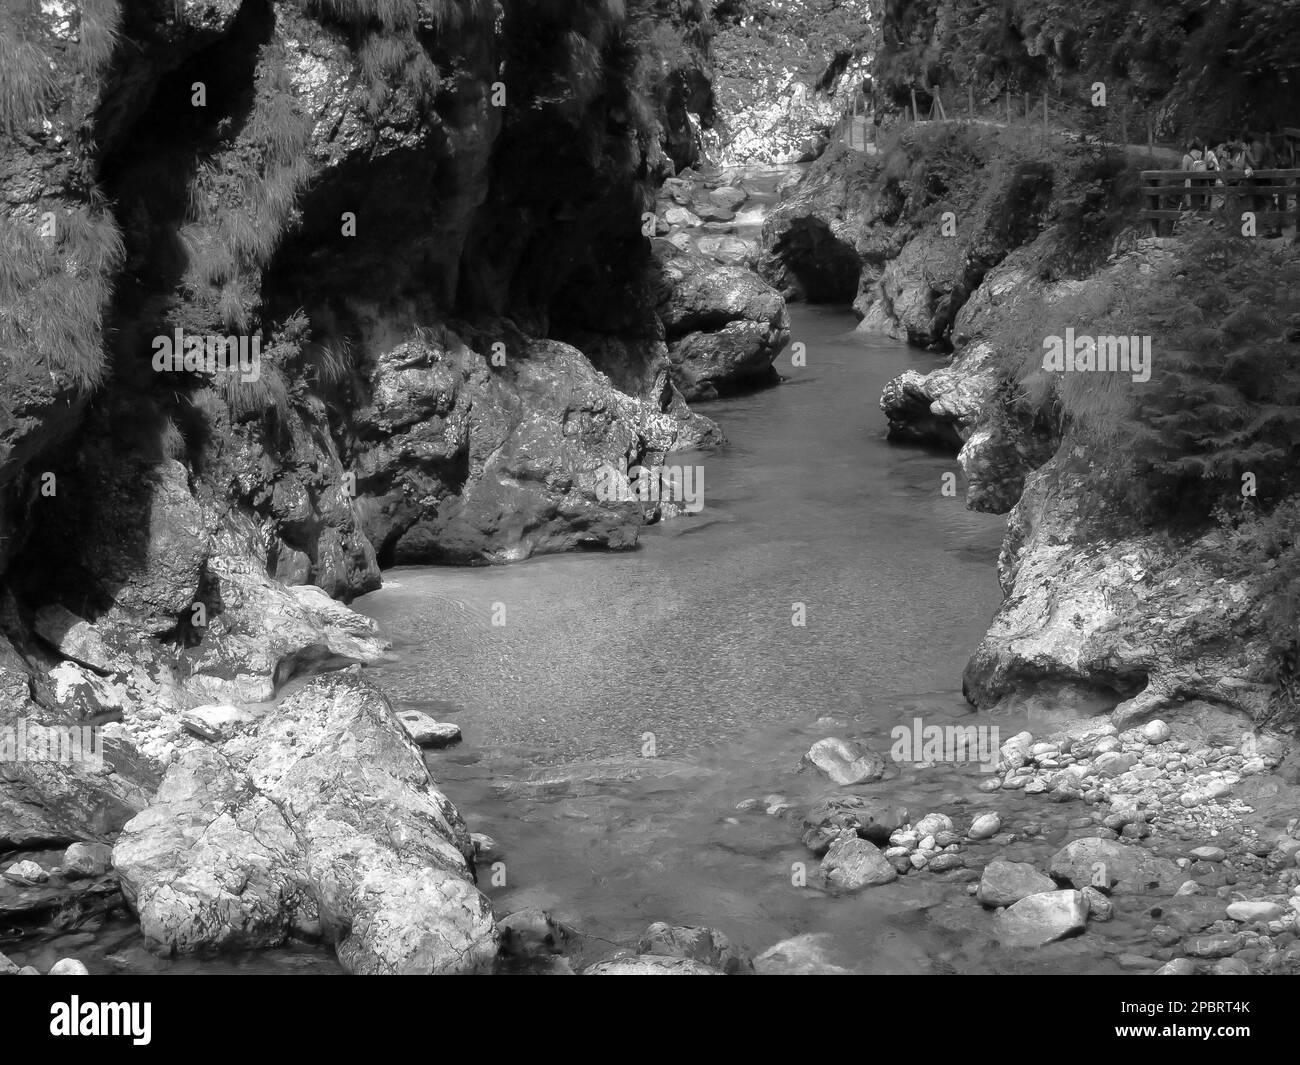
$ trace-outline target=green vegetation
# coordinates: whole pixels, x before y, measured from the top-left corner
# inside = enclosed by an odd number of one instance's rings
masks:
[[[33,19],[34,3],[22,0],[0,4],[0,132],[14,133],[42,116],[57,87],[58,79],[49,54],[36,40],[38,29]]]
[[[996,235],[1000,243],[1013,247],[1037,237],[1039,220],[1055,229],[1056,239],[1040,260],[1040,274],[1047,280],[1087,276],[1109,257],[1117,237],[1137,219],[1141,162],[1104,143],[1073,141],[1026,126],[1002,127],[978,123],[900,123],[880,130],[877,156],[848,156],[851,165],[860,166],[862,183],[880,182],[880,202],[889,222],[896,214],[916,226],[935,224],[941,212],[951,210],[965,220],[964,233]]]
[[[1300,3],[1295,0],[1237,0],[1221,3],[1186,0],[1029,0],[885,0],[884,45],[875,70],[885,95],[902,105],[912,88],[973,86],[979,96],[1051,90],[1052,95],[1086,106],[1094,80],[1106,83],[1112,104],[1121,97],[1132,98],[1144,114],[1160,121],[1163,132],[1223,135],[1244,125],[1271,129],[1290,124],[1300,102],[1300,55],[1293,46],[1300,34]]]
[[[359,47],[359,58],[363,74],[369,87],[367,106],[372,116],[378,115],[395,93],[404,88],[410,92],[420,107],[429,110],[442,83],[436,66],[419,42],[411,35],[379,30],[366,34]]]
[[[0,374],[12,384],[34,373],[61,375],[77,389],[88,393],[100,384],[107,368],[102,333],[104,313],[111,295],[112,279],[124,256],[120,235],[109,214],[91,208],[69,209],[41,203],[42,217],[29,224],[0,218]]]
[[[1081,494],[1078,507],[1088,541],[1153,536],[1167,555],[1187,562],[1162,578],[1170,588],[1177,579],[1204,581],[1206,571],[1247,583],[1257,604],[1248,623],[1267,649],[1256,675],[1278,688],[1274,710],[1292,716],[1300,709],[1300,385],[1300,250],[1237,237],[1212,222],[1186,221],[1175,242],[1123,257],[1103,273],[1063,288],[1027,287],[1011,296],[988,339],[1001,354],[1016,414],[1053,423],[1061,440],[1055,461]],[[1143,382],[1124,372],[1050,372],[1043,370],[1044,338],[1063,336],[1070,327],[1080,336],[1151,337],[1150,379]]]
[[[1063,434],[1062,455],[1074,454],[1086,468],[1089,484],[1117,518],[1128,515],[1150,525],[1204,528],[1227,500],[1240,500],[1244,475],[1251,474],[1256,492],[1251,505],[1267,511],[1300,490],[1300,359],[1294,323],[1300,311],[1300,258],[1293,249],[1269,253],[1258,242],[1232,237],[1215,225],[1192,225],[1178,253],[1150,266],[1135,261],[1063,300],[1026,299],[993,339],[1002,351],[1015,352],[1011,376],[1020,383],[1023,404],[1054,416]],[[1067,326],[1090,336],[1150,336],[1153,350],[1150,381],[1142,383],[1123,373],[1048,373],[1042,369],[1043,337],[1063,335]]]
[[[1300,723],[1300,498],[1294,497],[1263,513],[1252,506],[1221,507],[1216,511],[1217,527],[1193,546],[1187,558],[1194,565],[1206,565],[1231,581],[1250,582],[1260,607],[1252,622],[1268,651],[1255,673],[1261,681],[1276,686],[1267,719],[1278,717],[1293,724]]]
[[[427,0],[422,4],[414,0],[311,0],[310,7],[320,15],[353,26],[378,26],[387,30],[406,29],[416,26],[423,20],[439,27],[459,15],[459,8],[455,0]]]
[[[109,61],[117,45],[120,33],[121,13],[118,0],[82,0],[79,9],[80,24],[74,52],[77,68],[83,74],[89,77],[99,72]]]
[[[72,69],[87,78],[93,78],[108,62],[116,48],[121,20],[119,0],[87,0],[71,8],[69,29],[75,33],[71,45],[51,36],[44,26],[39,0],[5,0],[0,5],[0,133],[13,133],[44,117],[56,100],[69,71],[63,70],[58,60],[65,54],[69,55]]]
[[[220,156],[197,166],[189,191],[188,221],[179,233],[189,255],[185,283],[192,290],[216,302],[225,327],[242,333],[250,324],[249,306],[255,302],[261,269],[269,263],[286,229],[292,224],[297,208],[297,198],[312,170],[306,154],[312,124],[294,94],[279,57],[271,55],[258,68],[253,113],[236,141]]]

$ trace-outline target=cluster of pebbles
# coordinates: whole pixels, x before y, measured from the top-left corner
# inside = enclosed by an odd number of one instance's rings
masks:
[[[1040,946],[1084,932],[1090,922],[1110,922],[1118,912],[1146,929],[1148,942],[1117,957],[1124,968],[1166,974],[1300,972],[1300,809],[1294,802],[1300,791],[1274,774],[1285,748],[1281,741],[1247,733],[1236,744],[1179,735],[1159,719],[1122,732],[1105,718],[1076,722],[1041,739],[1022,731],[1001,745],[998,762],[979,790],[986,793],[1017,792],[1055,804],[1079,804],[1037,822],[1018,800],[1013,831],[1003,825],[1008,811],[981,810],[959,820],[935,810],[917,818],[872,791],[842,790],[814,804],[803,818],[803,842],[821,862],[810,881],[833,894],[861,890],[925,870],[960,884],[993,915],[993,937],[1004,946]],[[832,738],[816,743],[803,760],[844,789],[881,780],[885,760],[863,745]],[[1048,862],[1005,860],[998,849],[1055,838]],[[780,794],[742,802],[738,808],[789,817],[796,807]],[[1274,808],[1262,814],[1257,806],[1271,795]]]
[[[1294,793],[1294,789],[1269,779],[1282,754],[1281,742],[1245,731],[1237,744],[1175,740],[1168,725],[1158,719],[1122,733],[1111,723],[1081,722],[1041,743],[1024,731],[1002,745],[998,775],[983,784],[984,790],[1021,790],[1057,803],[1078,800],[1093,808],[1093,838],[1145,845],[1152,853],[1169,854],[1177,871],[1160,876],[1160,887],[1173,887],[1174,899],[1148,907],[1152,959],[1166,962],[1157,971],[1168,974],[1205,973],[1300,972],[1300,819],[1292,815],[1283,826],[1270,826],[1242,794]]]

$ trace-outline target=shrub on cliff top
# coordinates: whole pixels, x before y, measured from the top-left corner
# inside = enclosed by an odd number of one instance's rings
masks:
[[[1218,527],[1197,549],[1197,561],[1207,562],[1231,579],[1252,581],[1261,606],[1256,622],[1269,650],[1260,670],[1265,680],[1277,686],[1272,712],[1284,714],[1294,725],[1300,708],[1300,497],[1292,497],[1265,515],[1250,507],[1221,507],[1216,513]]]
[[[1293,250],[1271,252],[1261,242],[1236,238],[1219,226],[1193,225],[1174,256],[1153,265],[1134,260],[1064,301],[1028,301],[995,341],[1001,348],[1021,353],[1014,373],[1029,407],[1055,410],[1069,444],[1082,444],[1093,487],[1122,514],[1150,523],[1179,522],[1202,526],[1225,500],[1241,500],[1243,485],[1256,493],[1249,497],[1266,510],[1300,489],[1300,318],[1300,259]],[[1044,372],[1044,337],[1062,336],[1069,326],[1079,335],[1151,338],[1150,380],[1142,382],[1123,372]]]

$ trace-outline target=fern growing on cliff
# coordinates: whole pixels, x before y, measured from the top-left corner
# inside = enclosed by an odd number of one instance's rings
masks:
[[[0,132],[13,133],[24,128],[42,116],[57,87],[58,82],[54,66],[49,56],[36,40],[36,26],[31,16],[33,5],[22,2],[0,4]]]
[[[253,110],[237,142],[220,155],[197,165],[189,190],[188,219],[179,234],[187,255],[186,285],[213,302],[224,327],[242,332],[248,328],[260,285],[259,272],[268,265],[286,229],[293,223],[300,191],[311,174],[311,164],[306,154],[312,124],[293,92],[279,55],[269,55],[258,71]]]
[[[35,372],[61,376],[75,389],[88,393],[101,382],[107,367],[102,334],[104,314],[111,294],[114,275],[124,256],[121,238],[110,216],[84,208],[71,210],[50,205],[33,224],[0,218],[0,356],[7,381]]]
[[[89,77],[100,71],[110,59],[117,45],[122,15],[117,0],[83,0],[79,7],[75,56],[78,70]]]

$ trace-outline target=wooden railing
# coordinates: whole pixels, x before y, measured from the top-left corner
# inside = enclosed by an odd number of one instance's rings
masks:
[[[1294,224],[1300,212],[1300,169],[1257,169],[1249,175],[1240,170],[1212,171],[1163,170],[1142,172],[1143,218],[1151,221],[1158,232],[1162,221],[1176,221],[1187,212],[1214,212],[1224,214],[1229,225],[1240,226],[1244,212],[1253,212],[1258,233]]]

